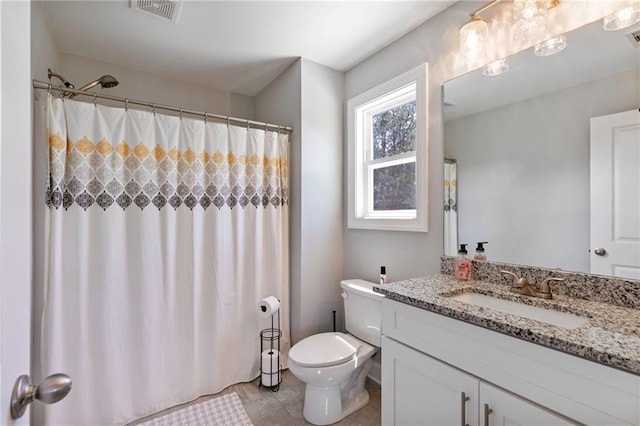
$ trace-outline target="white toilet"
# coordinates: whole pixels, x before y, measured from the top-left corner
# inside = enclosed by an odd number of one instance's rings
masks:
[[[381,334],[382,295],[372,291],[374,283],[356,279],[342,281],[346,329],[350,334],[337,332],[317,334],[303,339],[292,347],[289,353],[289,369],[297,377],[306,384],[303,414],[307,421],[316,425],[325,425],[337,422],[366,405],[369,400],[368,392],[364,389],[365,380],[371,365],[371,358],[380,346]]]

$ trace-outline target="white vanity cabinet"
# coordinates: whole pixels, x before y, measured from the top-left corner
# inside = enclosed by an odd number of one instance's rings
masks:
[[[484,382],[480,382],[480,413],[482,424],[488,426],[499,425],[562,426],[578,424],[549,411],[529,401],[523,399],[509,392],[503,390]]]
[[[382,378],[382,425],[462,425],[477,426],[515,424],[537,426],[577,424],[600,425],[640,425],[640,377],[451,318],[389,299],[383,301]],[[485,424],[485,403],[491,411]]]
[[[473,376],[437,360],[423,353],[385,337],[383,343],[383,425],[456,425],[482,426],[511,424],[537,426],[543,425],[550,426],[576,424],[532,403],[484,382]]]
[[[382,364],[383,398],[382,425],[423,425],[427,424],[440,425],[478,425],[478,379],[459,370],[442,363],[423,353],[403,345],[387,337],[383,337]]]

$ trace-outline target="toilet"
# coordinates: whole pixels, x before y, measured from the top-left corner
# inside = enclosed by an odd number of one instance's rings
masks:
[[[381,332],[382,295],[374,292],[372,288],[374,283],[358,279],[341,281],[345,315],[345,328],[349,334],[338,332],[320,333],[306,338],[295,344],[289,351],[289,370],[306,385],[303,414],[307,421],[316,425],[326,425],[337,422],[366,405],[369,400],[369,395],[364,386],[367,375],[371,366],[371,358],[380,346]]]

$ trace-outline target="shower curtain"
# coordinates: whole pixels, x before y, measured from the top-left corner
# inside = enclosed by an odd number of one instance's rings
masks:
[[[457,253],[458,235],[457,204],[457,165],[455,161],[445,161],[444,168],[444,249],[444,254],[450,256],[455,256]]]
[[[259,316],[259,300],[273,294],[281,300],[282,349],[288,350],[288,136],[274,132],[65,100],[48,95],[46,104],[49,158],[49,186],[47,192],[44,311],[42,317],[42,371],[69,373],[74,387],[65,400],[46,408],[46,423],[59,425],[120,424],[203,395],[217,392],[234,383],[253,380],[260,371],[259,331],[271,323]]]

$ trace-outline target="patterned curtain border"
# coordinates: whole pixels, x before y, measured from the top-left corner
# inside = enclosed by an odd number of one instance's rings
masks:
[[[198,206],[205,210],[212,205],[220,209],[226,206],[232,209],[239,204],[243,209],[250,205],[277,208],[288,204],[288,163],[287,158],[216,152],[212,153],[204,152],[197,153],[190,149],[182,152],[175,148],[167,151],[158,145],[152,148],[140,143],[132,147],[124,141],[115,145],[103,139],[95,143],[85,137],[74,143],[70,140],[65,141],[58,133],[48,136],[49,154],[49,182],[46,195],[46,203],[49,207],[69,209],[74,203],[86,210],[96,204],[104,210],[116,204],[124,210],[133,205],[143,209],[152,204],[159,210],[168,205],[177,210],[182,204],[192,210]]]

